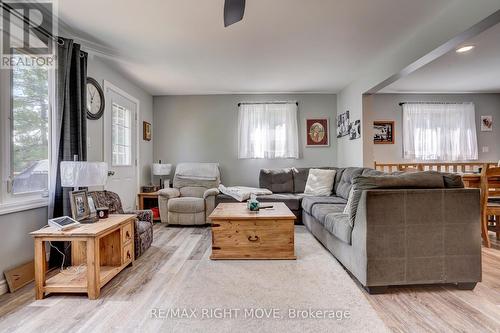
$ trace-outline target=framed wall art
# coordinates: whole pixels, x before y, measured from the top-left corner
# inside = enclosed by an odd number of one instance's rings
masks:
[[[329,146],[329,118],[315,118],[313,119],[306,119],[306,147],[324,147]]]
[[[143,140],[147,141],[151,141],[152,137],[151,126],[151,124],[145,121],[143,123]]]
[[[394,121],[374,121],[373,123],[374,139],[373,137],[374,143],[375,144],[394,144]]]

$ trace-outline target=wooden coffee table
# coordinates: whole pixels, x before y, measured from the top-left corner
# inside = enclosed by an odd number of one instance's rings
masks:
[[[284,203],[266,203],[264,205],[273,205],[271,209],[263,209],[257,212],[251,212],[246,207],[246,203],[223,203],[218,205],[209,217],[211,221],[212,239],[212,252],[210,259],[296,259],[294,248],[294,221],[296,217]]]

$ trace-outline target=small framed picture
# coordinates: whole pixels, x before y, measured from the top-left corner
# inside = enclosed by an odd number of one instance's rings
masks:
[[[374,144],[394,144],[394,121],[374,121],[373,125],[374,135]]]
[[[361,138],[361,122],[360,120],[356,120],[350,124],[349,135],[349,139],[352,140],[358,139]]]
[[[87,191],[84,190],[80,191],[76,191],[70,192],[70,199],[72,215],[73,219],[77,221],[88,219],[90,216],[89,199],[88,201]]]
[[[481,131],[484,132],[490,132],[494,129],[492,128],[493,124],[493,117],[490,115],[486,115],[488,116],[481,116]]]
[[[143,140],[147,141],[151,141],[152,135],[151,128],[151,124],[147,122],[144,121],[143,124]]]
[[[325,147],[329,146],[329,118],[317,118],[315,119],[306,119],[306,147]]]

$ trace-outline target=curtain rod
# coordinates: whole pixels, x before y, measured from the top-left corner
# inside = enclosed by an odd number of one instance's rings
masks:
[[[471,102],[401,102],[400,101],[399,106],[401,106],[405,104],[471,104]]]
[[[238,107],[242,105],[257,104],[296,104],[298,107],[298,102],[294,101],[275,101],[273,102],[241,102],[237,104],[238,106]]]

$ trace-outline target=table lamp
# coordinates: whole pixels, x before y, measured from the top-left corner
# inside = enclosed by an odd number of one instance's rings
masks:
[[[92,199],[87,197],[86,191],[79,193],[75,192],[81,187],[102,186],[106,184],[108,173],[108,165],[104,162],[64,161],[60,163],[60,169],[61,187],[72,187],[74,191],[70,192],[70,196],[73,218],[82,223],[92,223],[97,221],[96,208]]]
[[[172,165],[170,164],[162,164],[160,159],[159,163],[153,163],[152,168],[152,174],[160,177],[160,188],[163,188],[162,180],[162,176],[166,176],[170,175],[172,167]],[[168,178],[168,188],[170,185],[170,181]]]
[[[61,187],[72,187],[76,190],[81,187],[104,186],[106,183],[108,175],[108,167],[107,163],[103,162],[65,161],[60,163],[61,179]]]

